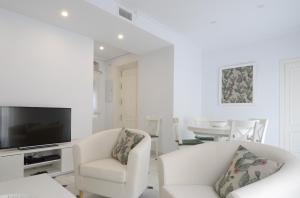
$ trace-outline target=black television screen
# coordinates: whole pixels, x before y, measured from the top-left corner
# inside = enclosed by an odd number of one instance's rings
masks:
[[[71,108],[59,108],[37,107],[0,107],[0,149],[9,148],[13,148],[33,146],[60,143],[67,142],[71,141]]]

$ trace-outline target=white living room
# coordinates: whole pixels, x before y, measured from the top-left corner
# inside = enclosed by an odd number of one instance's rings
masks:
[[[169,0],[0,0],[0,170],[0,198],[100,198],[104,197],[125,198],[298,198],[300,194],[300,44],[300,2],[296,0],[263,0],[247,1],[235,0],[221,1],[193,0],[189,1]]]

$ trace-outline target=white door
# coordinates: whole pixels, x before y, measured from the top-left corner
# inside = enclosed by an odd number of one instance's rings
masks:
[[[296,60],[287,61],[282,64],[282,68],[281,72],[282,76],[281,83],[281,120],[281,146],[286,149],[300,157],[300,59]]]
[[[138,67],[134,66],[133,67],[125,68],[121,70],[121,74],[120,78],[121,84],[120,89],[121,87],[120,93],[121,99],[120,104],[120,108],[121,112],[120,119],[122,126],[122,127],[131,128],[136,128],[137,126],[137,68]]]

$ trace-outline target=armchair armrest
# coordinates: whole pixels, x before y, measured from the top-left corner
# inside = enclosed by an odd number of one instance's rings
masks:
[[[151,144],[151,140],[150,136],[146,133],[141,131],[137,131],[140,133],[144,135],[144,137],[142,141],[135,147],[131,150],[128,157],[127,170],[127,179],[128,191],[132,191],[133,192],[128,192],[129,194],[136,195],[136,197],[141,194],[146,187],[148,183],[148,176],[149,166],[150,156]]]
[[[100,159],[108,158],[111,156],[111,152],[114,145],[121,130],[122,129],[111,129],[113,130],[109,130],[101,132],[96,133],[82,140],[74,145],[73,144],[73,149],[74,163],[75,173],[78,173],[78,169],[81,164],[92,161]]]
[[[292,198],[298,198],[300,193],[300,164],[298,160],[294,160],[293,162],[289,162],[283,166],[281,170],[270,176],[266,178],[259,181],[236,190],[229,194],[227,198],[269,198],[267,197],[274,198],[281,198],[285,197]]]

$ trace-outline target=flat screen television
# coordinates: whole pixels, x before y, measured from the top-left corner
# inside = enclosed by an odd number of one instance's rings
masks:
[[[38,146],[55,144],[67,142],[71,141],[71,108],[60,108],[38,107],[16,107],[0,106],[0,149],[15,148]]]

